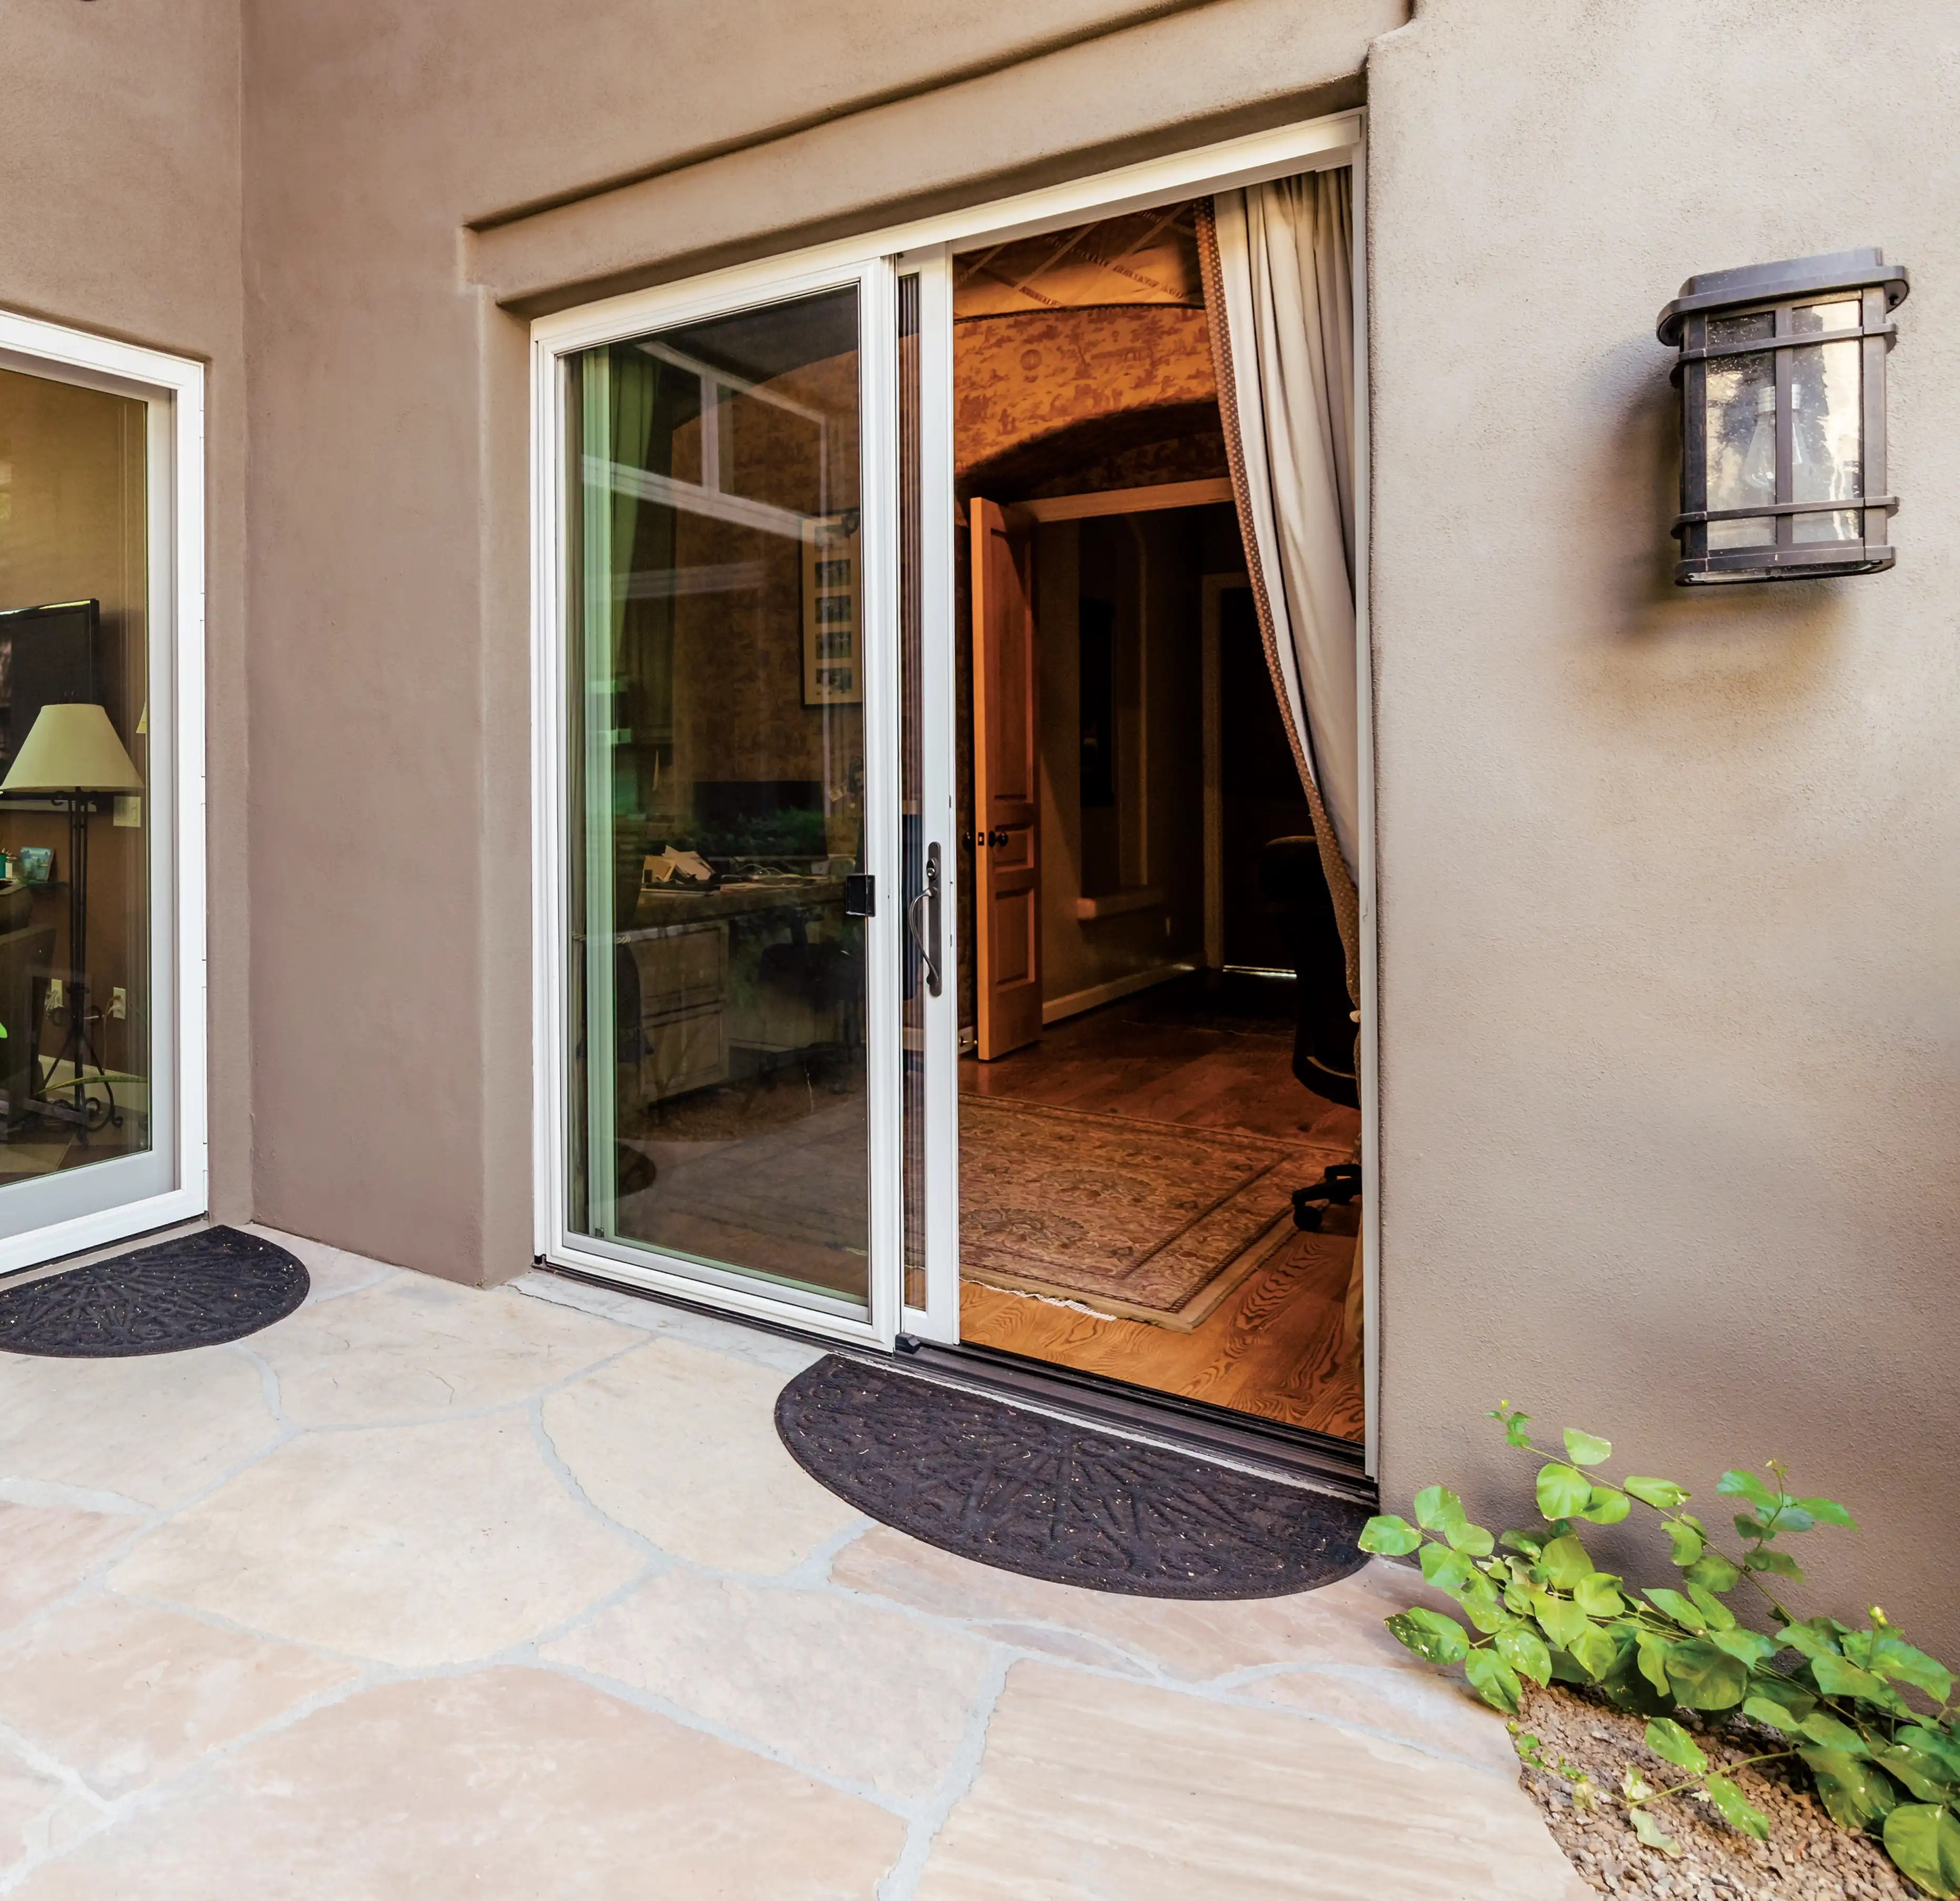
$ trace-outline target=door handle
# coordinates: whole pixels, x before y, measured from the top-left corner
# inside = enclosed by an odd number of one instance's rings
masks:
[[[912,898],[907,911],[908,931],[924,965],[928,993],[936,998],[943,993],[939,947],[941,941],[941,854],[940,844],[936,840],[928,845],[922,890]]]

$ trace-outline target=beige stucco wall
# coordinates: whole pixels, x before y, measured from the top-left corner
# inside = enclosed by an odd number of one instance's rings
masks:
[[[240,187],[239,23],[237,0],[116,0],[113,5],[50,4],[8,8],[0,25],[5,106],[0,111],[0,307],[203,361],[207,365],[207,733],[212,1209],[220,1219],[250,1218],[252,1086],[245,834],[247,771],[243,558],[245,469]]]
[[[1384,1476],[1391,1495],[1451,1475],[1494,1497],[1519,1477],[1478,1413],[1501,1397],[1614,1438],[1640,1470],[1708,1489],[1722,1464],[1790,1461],[1800,1486],[1845,1499],[1866,1529],[1815,1537],[1818,1605],[1869,1601],[1960,1650],[1947,1477],[1960,1461],[1960,1333],[1952,1283],[1960,1214],[1960,288],[1952,234],[1960,226],[1960,14],[1936,0],[1873,11],[1833,0],[1424,0],[1414,24],[1376,45],[1370,63],[1374,526],[1383,1025]],[[1875,243],[1915,272],[1890,370],[1897,568],[1880,577],[1704,593],[1670,584],[1677,431],[1656,312],[1691,272]]]

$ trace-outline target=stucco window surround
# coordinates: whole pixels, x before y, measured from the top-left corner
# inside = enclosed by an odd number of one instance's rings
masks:
[[[899,470],[893,325],[902,285],[916,280],[919,326],[924,758],[926,831],[950,861],[956,837],[952,336],[950,274],[953,251],[1337,164],[1354,169],[1356,335],[1366,339],[1364,123],[1352,110],[537,317],[531,326],[533,840],[534,1181],[536,1255],[560,1267],[889,1348],[900,1333],[953,1343],[959,1339],[956,986],[949,984],[926,1007],[924,1298],[907,1299],[899,1186],[900,1114],[895,1067],[871,1134],[873,1299],[855,1315],[703,1275],[698,1264],[608,1246],[577,1232],[569,1211],[568,946],[572,941],[566,670],[571,567],[566,533],[566,364],[578,352],[650,334],[666,326],[781,300],[849,278],[864,288],[866,516],[887,511],[867,538],[897,561]],[[1379,1356],[1376,1017],[1371,684],[1367,607],[1367,404],[1357,401],[1357,673],[1360,736],[1360,1011],[1367,1468],[1376,1468]],[[872,1005],[897,1026],[896,987],[905,904],[883,900],[900,885],[895,854],[882,871]],[[868,596],[866,653],[896,656],[899,580],[895,571]],[[896,692],[876,717],[885,730],[869,746],[873,774],[896,768],[899,708]],[[942,894],[942,946],[959,942],[950,890]],[[896,811],[896,782],[888,777],[882,795]],[[1365,383],[1367,350],[1357,350],[1357,383]],[[881,1003],[877,970],[890,973]]]
[[[37,1194],[31,1222],[0,1237],[0,1273],[26,1267],[202,1215],[208,1207],[204,610],[205,526],[205,370],[199,362],[0,311],[0,368],[132,400],[144,405],[146,663],[142,726],[147,760],[150,1044],[148,1057],[150,1138],[147,1150],[24,1184]]]

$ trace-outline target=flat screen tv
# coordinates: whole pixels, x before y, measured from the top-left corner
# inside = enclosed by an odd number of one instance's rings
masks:
[[[43,706],[51,704],[90,702],[95,701],[94,666],[100,625],[98,601],[90,599],[0,611],[0,778],[7,771]]]

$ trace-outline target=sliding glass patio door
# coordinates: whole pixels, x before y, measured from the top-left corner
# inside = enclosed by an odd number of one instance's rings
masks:
[[[552,455],[547,532],[559,641],[550,642],[554,923],[544,953],[557,1102],[548,1182],[552,1254],[754,1313],[781,1308],[807,1323],[888,1339],[897,1327],[899,899],[893,511],[888,453],[895,348],[891,275],[876,261],[816,281],[712,300],[649,298],[632,315],[539,339]]]

